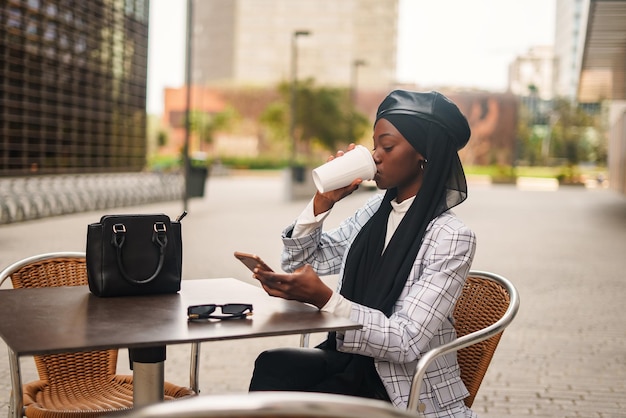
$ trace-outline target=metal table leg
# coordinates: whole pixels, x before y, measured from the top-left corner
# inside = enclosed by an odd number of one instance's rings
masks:
[[[158,346],[160,347],[137,348],[129,349],[129,351],[133,373],[133,403],[135,407],[139,407],[155,403],[162,402],[164,398],[164,362],[166,358],[166,346]]]

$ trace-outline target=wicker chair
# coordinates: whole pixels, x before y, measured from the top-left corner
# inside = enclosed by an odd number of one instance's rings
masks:
[[[10,358],[12,379],[11,414],[16,417],[64,418],[69,417],[95,417],[133,408],[133,376],[116,375],[118,349],[33,356],[40,380],[28,383],[22,386],[23,391],[18,390],[21,383],[19,358]],[[0,286],[9,277],[14,288],[69,286],[87,285],[86,261],[84,253],[61,252],[44,254],[24,259],[13,264],[0,272]],[[164,382],[164,399],[169,400],[187,397],[197,394],[191,389]]]
[[[419,403],[419,397],[422,381],[429,365],[439,356],[456,351],[461,371],[461,377],[470,394],[465,400],[466,406],[471,407],[504,330],[514,318],[519,308],[519,295],[513,284],[505,278],[494,273],[471,270],[469,274],[461,295],[454,309],[455,328],[457,332],[457,339],[431,350],[423,355],[419,361],[413,378],[408,405],[408,410],[423,412],[424,404]]]

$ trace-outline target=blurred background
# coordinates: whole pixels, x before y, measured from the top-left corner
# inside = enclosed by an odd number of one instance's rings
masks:
[[[286,170],[287,199],[310,195],[311,187],[307,169],[326,160],[328,155],[354,141],[370,147],[373,116],[380,101],[391,89],[439,90],[457,103],[470,122],[473,138],[460,153],[468,174],[499,183],[514,183],[526,177],[550,178],[562,185],[609,187],[626,194],[626,2],[611,0],[445,1],[376,0],[98,0],[3,0],[0,4],[0,74],[0,205],[3,223],[54,214],[113,206],[203,196],[207,175],[222,175],[237,169]],[[145,191],[141,202],[133,191],[124,194],[118,191],[151,182],[157,174],[160,192]],[[45,190],[63,191],[47,198]],[[13,198],[9,197],[27,190],[30,195]]]

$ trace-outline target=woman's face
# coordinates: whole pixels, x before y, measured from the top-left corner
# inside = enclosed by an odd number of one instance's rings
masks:
[[[373,137],[374,147],[373,157],[377,168],[377,172],[374,179],[380,189],[398,188],[398,201],[404,200],[417,194],[422,182],[422,175],[421,162],[424,158],[400,133],[387,119],[379,119],[375,125]]]

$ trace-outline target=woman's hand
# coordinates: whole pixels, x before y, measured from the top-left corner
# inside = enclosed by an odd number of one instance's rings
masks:
[[[333,207],[335,203],[354,192],[362,182],[362,179],[355,179],[351,184],[345,187],[323,193],[317,192],[314,197],[314,215],[316,216],[329,210]],[[336,154],[336,156],[330,156],[327,160],[327,162],[340,157],[346,153],[340,150]],[[355,144],[351,142],[346,151],[347,153],[355,148]]]
[[[302,268],[291,274],[272,272],[255,268],[253,277],[259,280],[263,288],[269,295],[285,299],[298,301],[311,304],[321,309],[328,301],[332,295],[333,291],[320,279],[311,266],[307,264]]]

